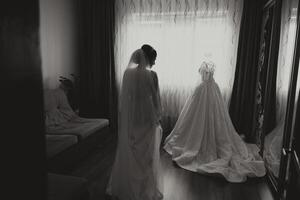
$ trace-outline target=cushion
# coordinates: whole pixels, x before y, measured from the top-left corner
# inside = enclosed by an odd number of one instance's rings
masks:
[[[51,157],[61,152],[71,146],[77,143],[78,141],[77,137],[73,135],[48,135],[47,133],[46,138],[46,145],[47,157]]]
[[[59,125],[59,124],[67,122],[75,117],[78,117],[69,105],[68,100],[65,93],[62,89],[58,88],[57,89],[53,89],[47,90],[44,91],[44,105],[45,115],[46,119],[45,120],[46,126],[52,126]]]
[[[105,119],[93,119],[77,117],[67,122],[59,124],[59,125],[47,127],[46,130],[47,134],[59,135],[66,134],[71,135],[75,135],[77,136],[79,140],[83,139],[95,132],[109,125],[109,120]]]

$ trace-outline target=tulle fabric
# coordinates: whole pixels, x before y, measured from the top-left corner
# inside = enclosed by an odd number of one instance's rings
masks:
[[[264,154],[264,158],[266,162],[266,165],[271,169],[274,174],[274,175],[278,177],[279,173],[280,160],[281,156],[282,143],[284,127],[284,120],[282,120],[274,130],[273,130],[265,137],[265,141],[264,146],[265,147]]]
[[[259,149],[254,145],[246,145],[237,133],[234,128],[224,102],[219,88],[212,76],[207,76],[207,73],[214,74],[212,72],[202,73],[203,82],[195,88],[193,93],[186,102],[184,107],[174,128],[170,135],[166,138],[164,148],[168,153],[172,155],[172,159],[181,167],[188,170],[201,173],[206,173],[219,174],[225,177],[225,179],[231,182],[242,182],[246,180],[247,176],[252,177],[260,177],[265,175],[265,170],[264,163],[258,153]]]
[[[160,157],[159,150],[162,134],[162,130],[159,124],[159,114],[162,112],[158,109],[159,101],[152,73],[146,66],[142,50],[138,50],[134,52],[130,62],[124,74],[121,93],[120,102],[118,141],[118,145],[115,160],[107,190],[108,194],[121,200],[157,200],[162,199],[162,195],[161,180],[159,180],[160,164]]]

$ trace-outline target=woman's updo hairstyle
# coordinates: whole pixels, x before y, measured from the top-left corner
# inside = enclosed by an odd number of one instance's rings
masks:
[[[144,44],[141,48],[143,51],[145,55],[145,56],[148,60],[150,65],[153,65],[157,56],[157,53],[155,49],[151,46],[147,44]]]

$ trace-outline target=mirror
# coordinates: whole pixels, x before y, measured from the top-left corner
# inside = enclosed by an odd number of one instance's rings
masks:
[[[275,180],[275,182],[278,182],[282,149],[283,136],[285,121],[286,112],[291,72],[293,61],[296,34],[297,24],[297,16],[298,0],[291,0],[287,1],[282,1],[281,15],[280,34],[280,40],[279,47],[277,68],[276,83],[276,99],[275,116],[276,116],[274,128],[270,131],[265,132],[264,142],[263,155],[268,171]]]
[[[300,14],[299,9],[297,15],[298,19],[297,24],[297,39],[294,56],[293,67],[291,75],[291,82],[289,92],[289,97],[286,117],[285,124],[283,144],[282,151],[282,155],[280,167],[280,194],[283,200],[286,199],[291,199],[289,200],[297,199],[297,194],[299,193],[300,185],[300,174],[299,151],[299,135],[297,134],[299,131],[299,124],[300,116],[299,87],[300,83],[299,78],[300,73],[299,69],[300,45],[300,39],[299,30],[300,26],[299,19]]]

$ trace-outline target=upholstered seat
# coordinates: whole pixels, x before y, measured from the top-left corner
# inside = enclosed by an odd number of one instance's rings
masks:
[[[46,131],[47,134],[58,135],[76,135],[80,141],[85,138],[91,134],[103,128],[104,127],[109,125],[109,121],[106,119],[102,119],[100,118],[96,119],[84,118],[80,117],[71,109],[64,91],[58,88],[54,90],[45,90],[45,97]]]
[[[46,143],[47,157],[51,157],[65,150],[78,142],[78,140],[77,136],[71,135],[51,135],[47,134],[46,137]]]
[[[45,90],[44,95],[45,124],[46,128],[47,160],[47,166],[49,171],[59,173],[66,172],[74,167],[78,163],[87,157],[93,149],[97,148],[100,141],[110,133],[109,124],[109,120],[98,118],[94,119],[88,118],[83,118],[73,111],[69,104],[67,97],[62,89],[58,88],[53,90]]]
[[[87,180],[84,178],[77,177],[64,175],[49,173],[48,174],[47,195],[47,199],[50,200],[88,200],[89,198],[89,194],[87,184]]]
[[[109,121],[106,119],[91,119],[81,118],[78,118],[65,122],[55,126],[47,127],[46,131],[47,131],[48,134],[58,135],[63,134],[75,135],[77,136],[79,140],[81,140],[85,138],[91,134],[99,130],[108,125],[109,125]]]

